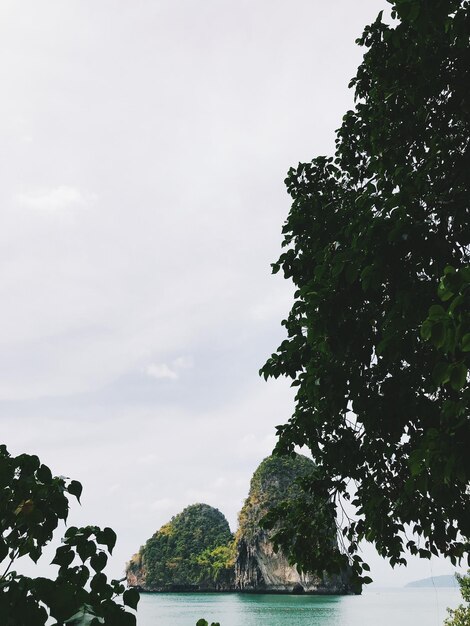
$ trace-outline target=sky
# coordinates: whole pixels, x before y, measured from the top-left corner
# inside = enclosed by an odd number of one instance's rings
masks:
[[[81,506],[73,503],[68,523],[112,526],[119,538],[110,574],[122,577],[125,563],[158,528],[190,503],[205,502],[222,510],[234,530],[254,470],[275,445],[275,426],[287,421],[293,410],[293,394],[286,380],[264,382],[257,372],[283,338],[282,321],[292,305],[293,286],[269,269],[280,253],[281,228],[291,205],[283,183],[288,167],[334,151],[334,132],[354,98],[347,86],[363,54],[354,41],[387,3],[383,0],[333,0],[327,3],[316,0],[67,0],[3,0],[0,6],[0,169],[3,178],[0,187],[0,425],[10,453],[35,453],[57,474],[80,480],[84,488]],[[408,568],[393,571],[366,547],[376,584],[401,585],[412,579],[452,572],[449,562],[412,560]]]

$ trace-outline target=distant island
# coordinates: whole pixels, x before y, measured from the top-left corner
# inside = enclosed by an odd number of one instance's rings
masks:
[[[441,575],[418,580],[410,582],[405,585],[405,588],[430,588],[434,587],[445,588],[458,588],[459,586],[457,581],[454,575]]]
[[[299,488],[295,479],[305,476],[312,470],[313,462],[305,456],[297,455],[287,457],[271,456],[263,460],[253,475],[248,496],[239,515],[239,527],[236,533],[232,534],[225,516],[216,508],[201,503],[190,505],[159,529],[131,559],[126,567],[127,584],[143,591],[157,592],[214,591],[232,591],[258,593],[352,594],[349,582],[349,572],[329,577],[307,572],[299,572],[296,566],[289,563],[285,554],[280,550],[275,553],[272,541],[273,532],[261,528],[260,520],[272,507],[295,496]],[[331,520],[331,541],[336,541],[334,519]]]

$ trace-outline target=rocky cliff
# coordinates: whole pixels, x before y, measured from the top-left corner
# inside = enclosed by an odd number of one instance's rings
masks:
[[[289,593],[350,593],[347,576],[326,577],[299,571],[295,565],[290,564],[285,554],[281,551],[275,552],[272,537],[274,531],[261,529],[260,521],[272,507],[294,496],[299,488],[295,480],[307,474],[314,468],[312,461],[300,455],[292,457],[269,457],[262,462],[252,477],[249,494],[239,515],[239,527],[234,538],[231,534],[227,521],[221,512],[205,504],[191,505],[157,531],[128,563],[126,572],[128,584],[146,591],[225,591]],[[336,542],[334,520],[331,520],[331,541]],[[329,537],[330,529],[323,529],[322,535]]]
[[[298,488],[296,480],[309,474],[313,467],[312,460],[297,454],[295,457],[280,457],[272,456],[265,459],[255,472],[251,481],[249,494],[239,515],[239,526],[236,537],[235,588],[244,591],[258,592],[325,593],[349,593],[348,576],[327,577],[299,571],[295,565],[290,564],[286,556],[281,550],[275,553],[272,536],[275,531],[267,531],[261,528],[260,521],[272,507],[295,496]],[[331,526],[331,542],[336,541],[335,528],[332,519]]]

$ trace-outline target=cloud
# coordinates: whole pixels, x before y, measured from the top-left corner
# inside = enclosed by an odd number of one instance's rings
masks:
[[[37,211],[54,213],[72,209],[83,208],[89,204],[92,200],[96,199],[95,194],[87,197],[77,188],[63,185],[52,188],[20,193],[16,195],[16,200],[19,205],[26,208]]]
[[[190,356],[180,356],[173,360],[170,365],[164,363],[152,364],[148,365],[145,371],[149,377],[157,379],[162,379],[177,380],[180,376],[181,370],[189,369],[193,367],[193,358]]]
[[[194,366],[194,362],[192,357],[190,356],[180,356],[173,361],[173,364],[176,369],[190,369]]]
[[[179,377],[177,372],[169,367],[166,363],[159,364],[150,364],[146,369],[147,375],[153,378],[158,379],[166,379],[175,380]]]

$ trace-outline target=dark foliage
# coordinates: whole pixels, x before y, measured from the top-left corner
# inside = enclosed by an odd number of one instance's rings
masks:
[[[470,89],[470,3],[466,0],[392,0],[394,23],[386,26],[380,15],[357,42],[366,49],[363,61],[350,85],[355,88],[356,108],[347,112],[337,133],[335,158],[319,157],[290,170],[285,183],[294,202],[283,230],[285,250],[273,268],[296,284],[295,302],[284,325],[288,335],[261,370],[265,377],[289,376],[297,388],[295,412],[287,424],[278,427],[277,452],[290,453],[298,446],[307,445],[317,466],[318,476],[310,482],[306,502],[312,493],[338,502],[351,496],[357,515],[343,526],[350,554],[334,559],[319,546],[297,541],[297,537],[308,536],[310,520],[299,505],[284,521],[284,542],[297,562],[319,562],[333,571],[350,559],[359,578],[363,570],[357,551],[358,541],[368,540],[393,564],[404,563],[406,550],[424,557],[443,553],[455,563],[468,552],[470,451],[468,368],[470,364],[469,285]]]
[[[90,526],[82,528],[68,528],[52,563],[59,568],[56,579],[30,578],[16,573],[12,568],[18,558],[27,555],[36,563],[40,557],[44,548],[51,540],[59,522],[67,519],[69,508],[68,496],[80,497],[82,489],[80,482],[53,476],[48,467],[41,463],[37,456],[24,454],[11,458],[5,446],[0,446],[0,487],[2,494],[0,501],[0,562],[5,568],[0,577],[0,616],[2,626],[35,626],[72,624],[76,626],[85,625],[136,626],[135,616],[125,610],[125,606],[135,609],[140,598],[136,590],[127,590],[116,580],[109,581],[103,571],[116,542],[116,535],[112,529]]]

